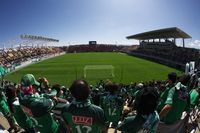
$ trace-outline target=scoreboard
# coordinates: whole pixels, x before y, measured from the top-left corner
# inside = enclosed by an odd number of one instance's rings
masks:
[[[97,41],[89,41],[89,45],[96,45],[97,43]]]

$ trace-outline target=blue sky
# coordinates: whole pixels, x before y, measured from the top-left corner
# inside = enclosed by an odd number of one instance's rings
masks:
[[[200,45],[200,0],[0,0],[0,45],[9,45],[10,42],[19,38],[19,35],[24,33],[28,34],[39,35],[59,39],[61,44],[79,44],[88,43],[89,40],[95,40],[99,43],[133,44],[135,41],[125,39],[126,36],[151,30],[169,27],[178,27],[180,28],[192,36],[192,38],[187,41],[187,46],[193,46]]]

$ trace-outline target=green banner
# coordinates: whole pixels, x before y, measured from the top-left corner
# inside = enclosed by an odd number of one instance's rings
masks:
[[[0,75],[1,77],[5,75],[6,73],[4,67],[0,65]]]

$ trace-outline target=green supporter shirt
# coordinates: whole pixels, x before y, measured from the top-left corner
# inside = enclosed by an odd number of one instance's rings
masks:
[[[30,96],[25,96],[22,98],[21,96],[20,104],[21,104],[31,110],[29,111],[33,116],[33,117],[37,122],[36,128],[42,133],[53,133],[57,132],[58,128],[58,125],[53,118],[50,113],[50,111],[54,105],[51,99],[47,99],[47,98],[36,95],[28,95]]]
[[[193,109],[196,105],[198,105],[199,98],[199,94],[196,89],[192,89],[190,92],[190,105]]]
[[[165,101],[165,105],[167,104],[172,105],[172,108],[170,110],[162,120],[164,122],[167,124],[172,124],[177,121],[180,120],[181,116],[182,116],[182,112],[186,109],[187,105],[188,97],[188,92],[186,87],[184,86],[179,82],[176,86],[170,89],[167,96],[167,100]]]
[[[167,100],[168,93],[170,89],[174,87],[174,84],[170,85],[168,83],[165,87],[165,89],[160,95],[160,101],[157,108],[158,114],[160,112],[165,105],[165,101]]]
[[[140,91],[141,90],[136,90],[133,95],[135,97],[137,97]]]
[[[124,100],[120,97],[119,97],[116,95],[112,95],[108,94],[108,95],[102,98],[101,106],[105,113],[106,118],[109,122],[118,123],[119,119],[120,121],[122,110],[123,110],[123,106]]]
[[[10,110],[4,97],[0,94],[0,112],[2,112],[2,114],[6,117],[10,114]]]
[[[100,133],[103,128],[107,127],[106,119],[103,111],[101,108],[90,103],[90,101],[88,100],[84,102],[78,102],[74,100],[73,99],[72,103],[64,107],[62,111],[62,115],[67,125],[69,125],[73,133]]]
[[[118,130],[120,131],[124,131],[128,133],[137,133],[141,128],[142,130],[142,125],[144,124],[145,120],[141,115],[135,115],[137,116],[132,116],[125,118],[125,120],[118,126]]]
[[[13,106],[14,110],[13,114],[16,120],[20,127],[22,127],[24,129],[29,129],[33,127],[33,124],[30,118],[30,117],[27,116],[22,109],[19,103],[19,101],[17,97],[16,99],[14,99],[12,103],[13,103]]]
[[[121,131],[124,131],[128,133],[136,133],[142,130],[144,131],[145,130],[149,133],[154,133],[156,131],[159,121],[159,116],[157,112],[155,110],[155,112],[151,114],[148,116],[138,115],[132,116],[125,118],[126,119],[119,124],[117,129]]]
[[[130,95],[134,97],[136,96],[135,93],[139,90],[135,87],[133,88],[131,88],[130,91]]]
[[[57,92],[54,88],[53,91],[52,89],[50,93],[45,93],[41,94],[42,96],[47,98],[54,97],[56,96]]]

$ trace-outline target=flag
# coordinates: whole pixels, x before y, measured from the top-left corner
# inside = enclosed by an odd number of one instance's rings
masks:
[[[5,71],[4,67],[0,65],[0,75],[1,77],[5,75]]]

